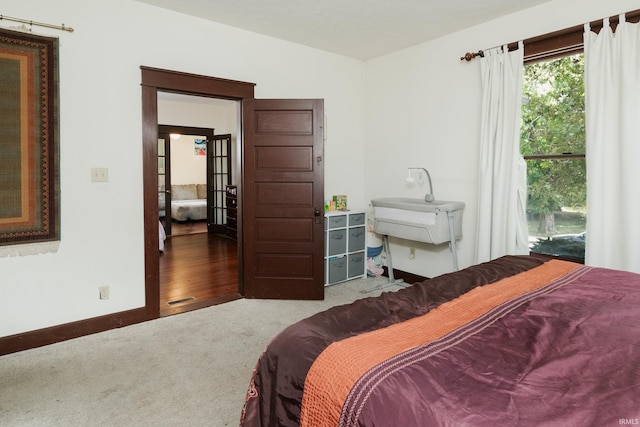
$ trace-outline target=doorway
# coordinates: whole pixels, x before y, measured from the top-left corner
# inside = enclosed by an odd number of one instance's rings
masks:
[[[255,84],[141,66],[142,76],[142,119],[145,256],[145,315],[147,319],[159,318],[159,278],[157,170],[157,129],[158,121],[157,100],[159,91],[242,101],[242,135],[237,136],[242,143],[243,160],[237,159],[238,171],[241,164],[246,164],[236,190],[237,197],[238,297],[245,296],[245,287],[251,298],[318,299],[323,297],[323,222],[322,218],[324,173],[323,142],[324,138],[323,99],[280,100],[254,100]],[[293,268],[287,268],[289,261],[294,262]],[[278,225],[270,229],[269,224]],[[304,190],[306,195],[297,190]]]
[[[215,161],[210,161],[209,157],[216,154],[206,148],[214,138],[214,129],[189,126],[167,125],[158,125],[158,190],[159,218],[166,236],[172,236],[205,232],[210,228],[216,228],[217,222],[216,214],[209,218],[209,213],[217,213],[208,205],[216,206],[218,197],[210,197],[210,188],[216,184],[215,180],[209,180],[208,170],[216,167]],[[158,112],[169,111],[163,115],[172,116],[170,105],[178,105],[182,108],[189,109],[189,97],[185,95],[180,103],[165,101],[161,95],[158,101]],[[230,181],[231,177],[230,167],[225,162],[226,182]]]
[[[236,240],[228,239],[225,190],[238,181],[239,172],[232,160],[239,157],[237,138],[240,126],[238,118],[240,107],[239,101],[162,92],[158,92],[158,149],[158,188],[159,220],[164,227],[166,238],[160,258],[160,317],[192,310],[236,298],[238,294],[238,251]]]
[[[158,151],[157,139],[159,118],[158,105],[158,94],[163,92],[194,96],[202,100],[206,98],[218,98],[237,102],[254,97],[254,84],[214,78],[146,67],[141,67],[142,74],[143,148],[144,221],[145,235],[145,310],[147,319],[160,318],[160,254],[158,250],[160,231],[158,225]],[[210,300],[202,307],[241,297],[243,290],[242,258],[238,256],[237,277],[237,284],[234,295],[227,298]],[[237,254],[242,252],[242,225],[239,217],[238,227]],[[235,171],[240,171],[239,155],[234,162]],[[237,180],[238,192],[241,195],[242,181]],[[242,141],[242,136],[239,132],[236,139]],[[241,209],[241,198],[238,204]]]

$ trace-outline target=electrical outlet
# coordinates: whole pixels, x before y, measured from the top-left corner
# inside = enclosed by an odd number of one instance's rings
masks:
[[[100,286],[99,289],[99,297],[102,301],[103,300],[109,299],[109,286]]]
[[[415,248],[411,247],[409,250],[409,253],[408,258],[411,259],[415,259]]]

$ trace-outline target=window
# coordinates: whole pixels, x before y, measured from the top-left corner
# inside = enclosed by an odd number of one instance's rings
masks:
[[[584,262],[586,215],[586,171],[584,113],[584,87],[583,24],[524,40],[525,74],[523,84],[523,121],[521,131],[521,152],[527,161],[528,173],[528,204],[527,211],[531,252],[561,257]],[[635,23],[640,21],[640,9],[625,13],[626,21]],[[590,23],[591,31],[598,33],[602,27],[602,19]],[[609,21],[614,32],[619,20],[617,16],[611,16]],[[519,43],[510,43],[509,50],[517,48]]]
[[[545,61],[526,64],[523,81],[523,99],[520,150],[527,163],[527,214],[531,253],[540,253],[584,262],[586,215],[586,179],[584,89],[584,56],[580,53]]]

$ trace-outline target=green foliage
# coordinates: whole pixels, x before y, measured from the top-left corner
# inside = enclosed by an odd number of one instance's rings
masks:
[[[561,58],[550,61],[536,63],[526,66],[523,81],[523,94],[525,101],[522,111],[521,140],[521,155],[543,155],[568,153],[585,154],[584,91],[584,58],[582,54]],[[527,161],[528,199],[527,207],[530,212],[538,214],[549,214],[559,211],[561,207],[584,208],[586,197],[586,167],[584,159],[541,159]]]

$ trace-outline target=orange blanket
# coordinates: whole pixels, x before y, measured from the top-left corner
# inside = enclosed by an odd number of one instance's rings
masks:
[[[422,316],[378,330],[349,338],[332,344],[323,351],[313,364],[305,380],[301,414],[301,426],[334,426],[338,425],[343,404],[353,386],[362,375],[373,367],[398,354],[413,348],[427,344],[446,335],[456,329],[485,314],[496,307],[517,297],[533,291],[558,279],[581,266],[574,263],[553,260],[531,270],[473,290],[452,301],[446,303]]]

